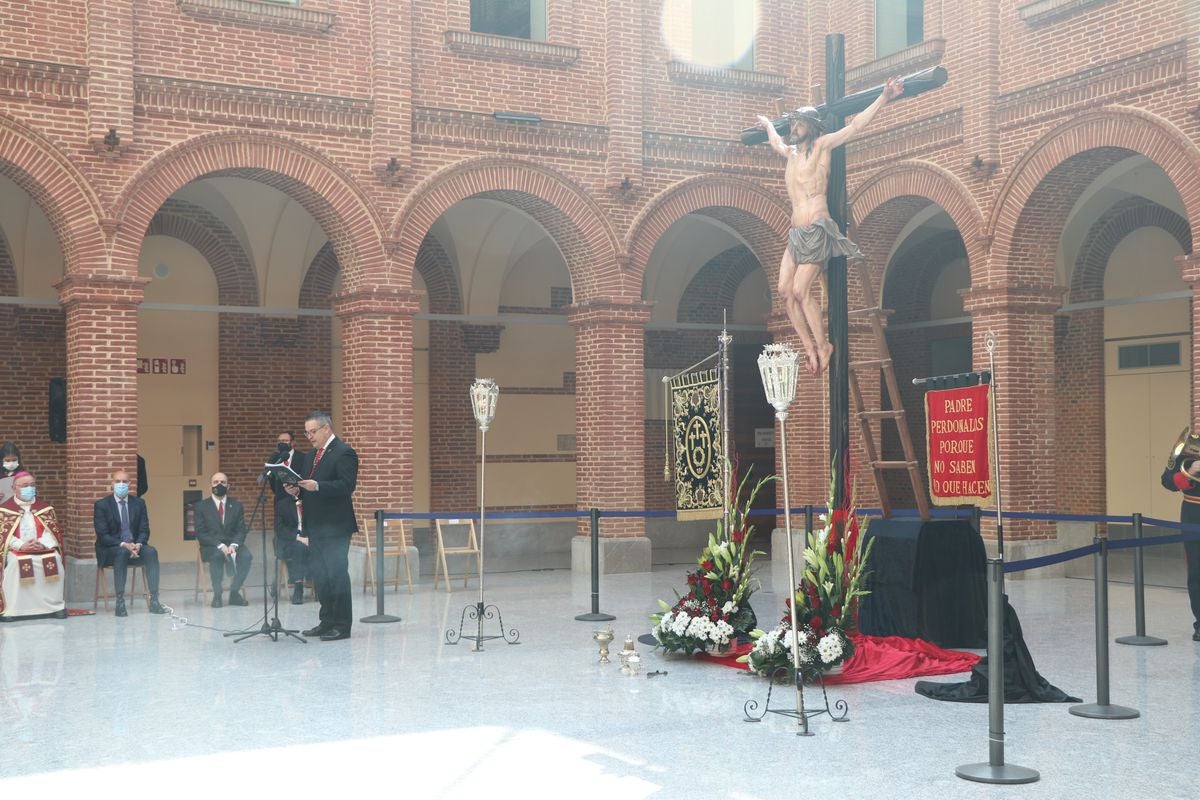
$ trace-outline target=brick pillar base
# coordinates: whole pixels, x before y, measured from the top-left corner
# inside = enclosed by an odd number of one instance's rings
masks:
[[[1054,376],[1054,314],[1061,305],[1062,287],[1020,287],[974,288],[963,291],[965,309],[972,317],[974,363],[977,369],[987,369],[989,362],[984,342],[989,330],[996,336],[995,380],[1000,447],[1001,495],[1004,511],[1055,513],[1057,509],[1055,389]],[[1056,538],[1056,530],[1052,522],[1005,519],[1005,539],[1011,540]]]
[[[95,500],[108,493],[109,474],[120,467],[135,477],[138,434],[137,355],[137,311],[148,279],[72,273],[55,285],[66,312],[66,369],[68,412],[67,475],[67,506],[58,510],[63,523],[66,555],[76,558],[94,558],[93,508]]]
[[[623,303],[602,299],[573,307],[569,318],[576,332],[576,504],[579,509],[638,510],[644,509],[644,326],[650,317],[650,305],[641,302]],[[603,539],[637,539],[639,543],[602,544],[601,566],[609,571],[648,571],[650,567],[650,542],[645,537],[644,518],[602,518],[600,534]],[[586,551],[589,522],[581,519],[573,547],[573,569],[590,569],[590,551]],[[589,554],[584,557],[575,557],[581,547]]]

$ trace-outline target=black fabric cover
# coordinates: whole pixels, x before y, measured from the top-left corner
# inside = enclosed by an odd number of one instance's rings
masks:
[[[860,604],[859,628],[864,634],[924,639],[946,648],[980,648],[986,646],[986,553],[979,532],[966,520],[872,519],[865,536],[874,541],[865,587],[871,592]]]
[[[1038,673],[1024,639],[1018,616],[1005,596],[1004,621],[1004,703],[1062,702],[1081,703],[1080,698],[1070,696],[1048,682]],[[973,669],[969,680],[957,683],[942,683],[918,680],[914,688],[917,693],[936,700],[983,703],[988,702],[988,659],[984,656]]]

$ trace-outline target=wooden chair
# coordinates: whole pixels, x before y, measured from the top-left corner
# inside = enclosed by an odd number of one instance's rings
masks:
[[[199,546],[197,546],[196,555],[196,581],[194,595],[194,601],[200,602],[202,595],[206,599],[212,591],[211,586],[211,581],[205,570],[205,564],[200,553]]]
[[[480,566],[481,553],[479,548],[475,525],[473,519],[435,519],[435,528],[436,552],[435,559],[434,590],[438,587],[439,575],[445,577],[447,593],[451,591],[451,579],[446,560],[446,555],[474,555],[476,560],[476,573],[464,572],[462,576],[464,589],[470,577],[476,574]],[[446,547],[444,527],[467,527],[467,539],[464,545]]]
[[[93,611],[97,608],[99,601],[103,599],[105,610],[109,608],[109,595],[105,570],[112,570],[112,565],[101,567],[98,561],[97,565],[93,607]],[[128,568],[128,573],[131,605],[136,594],[133,590],[136,585],[137,571],[141,571],[143,587],[143,596],[148,606],[149,600],[148,583],[142,563],[129,563]],[[116,590],[114,577],[114,596]]]
[[[402,579],[407,582],[409,593],[413,593],[413,584],[407,549],[409,542],[405,524],[406,520],[394,520],[384,519],[384,549],[380,556],[384,561],[384,577],[382,582],[385,589],[390,583],[398,588]],[[375,519],[367,516],[364,520],[363,530],[366,534],[366,567],[363,583],[363,592],[375,592],[375,576],[376,570],[374,558],[375,536]],[[396,557],[396,577],[387,578],[386,559],[390,557]],[[400,573],[400,558],[404,563],[404,577]]]

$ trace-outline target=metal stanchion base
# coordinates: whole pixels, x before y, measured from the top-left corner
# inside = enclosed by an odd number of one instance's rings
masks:
[[[1040,780],[1040,775],[1036,770],[1011,764],[994,765],[986,762],[964,765],[957,768],[955,774],[960,778],[977,782],[995,784],[1004,784],[1008,785],[1030,783]]]
[[[612,621],[616,619],[616,617],[612,615],[600,612],[594,613],[586,613],[575,616],[574,619],[578,621],[587,621],[591,622],[596,621]]]
[[[365,623],[389,623],[402,621],[400,617],[383,614],[376,614],[360,618],[360,622]]]
[[[771,708],[770,704],[773,688],[778,681],[781,685],[792,682],[789,678],[781,681],[777,678],[772,678],[768,685],[768,690],[762,713],[756,716],[754,712],[760,707],[755,699],[747,700],[744,706],[744,722],[761,722],[769,712],[796,719],[801,726],[795,735],[804,736],[814,735],[808,725],[808,720],[813,717],[826,714],[835,722],[848,722],[848,705],[845,700],[837,699],[831,707],[822,676],[816,676],[821,689],[824,707],[818,706],[810,710],[805,708]]]
[[[1072,706],[1068,710],[1072,715],[1094,719],[1112,719],[1116,720],[1137,718],[1141,715],[1138,710],[1118,705],[1093,703]]]
[[[1121,644],[1139,646],[1163,646],[1168,644],[1167,640],[1156,637],[1141,635],[1128,635],[1130,636],[1117,637],[1114,641]]]

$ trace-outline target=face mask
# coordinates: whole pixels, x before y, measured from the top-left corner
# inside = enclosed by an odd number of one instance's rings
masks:
[[[285,453],[291,450],[291,445],[285,442],[278,442],[277,448],[280,453]]]
[[[226,485],[220,484],[213,487],[212,492],[215,496],[219,497],[224,497],[227,493],[228,490]]]
[[[113,492],[116,497],[123,500],[128,494],[129,488],[129,484],[124,482],[115,482],[113,485]]]
[[[33,502],[36,497],[36,486],[24,486],[19,489],[18,492],[22,501],[27,502]]]
[[[3,464],[4,469],[8,471],[15,471],[19,466],[19,461],[4,461]]]

